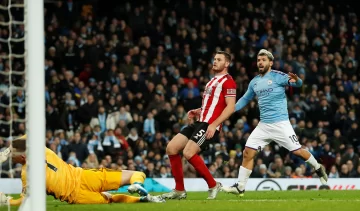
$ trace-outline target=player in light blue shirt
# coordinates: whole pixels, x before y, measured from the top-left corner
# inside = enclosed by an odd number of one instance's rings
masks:
[[[257,54],[257,66],[260,74],[252,79],[245,94],[239,99],[235,106],[235,112],[243,108],[256,96],[259,105],[260,113],[260,122],[248,138],[243,154],[243,158],[242,165],[239,170],[238,182],[231,186],[222,188],[225,192],[243,196],[245,191],[245,187],[254,165],[254,158],[258,150],[262,149],[271,142],[274,141],[281,146],[285,147],[294,154],[302,158],[315,169],[315,171],[323,184],[326,184],[328,179],[324,167],[318,163],[311,153],[306,150],[301,148],[294,131],[290,123],[287,106],[287,101],[285,91],[286,86],[302,87],[302,80],[296,74],[290,73],[286,74],[276,70],[271,69],[274,58],[270,51],[263,49]]]
[[[300,87],[302,84],[302,80],[292,73],[286,74],[282,72],[269,69],[264,75],[260,74],[253,79],[252,79],[244,96],[239,99],[235,106],[235,111],[239,111],[249,103],[255,96],[257,97],[260,111],[260,118],[262,122],[267,123],[273,123],[288,120],[289,118],[287,107],[287,101],[285,91],[285,87],[288,86]],[[289,82],[294,81],[296,82]]]

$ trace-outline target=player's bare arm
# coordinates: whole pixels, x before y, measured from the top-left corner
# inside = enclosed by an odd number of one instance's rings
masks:
[[[198,109],[195,109],[188,111],[187,116],[188,114],[188,119],[198,118],[200,116],[201,112],[201,108],[196,108]]]
[[[20,206],[24,200],[25,199],[27,190],[26,177],[22,175],[21,179],[22,181],[22,191],[20,195],[20,198],[15,199],[10,196],[7,196],[8,202],[5,204],[8,204],[12,206]],[[25,162],[25,158],[23,158],[24,161],[22,162]],[[13,159],[15,162],[14,158]]]
[[[213,137],[216,130],[217,126],[224,122],[225,120],[229,118],[234,111],[235,107],[235,103],[236,101],[235,97],[228,97],[224,100],[226,101],[226,106],[222,113],[221,114],[213,123],[208,126],[206,133],[206,137],[207,139],[211,139]]]
[[[4,205],[19,206],[22,204],[25,194],[23,192],[20,197],[21,198],[15,199],[11,198],[13,197],[7,196],[3,193],[0,192],[0,205]]]
[[[3,205],[20,206],[22,203],[26,195],[26,187],[23,183],[22,193],[20,194],[20,198],[16,199],[10,196],[8,196],[5,194],[1,192],[0,193],[0,206]]]

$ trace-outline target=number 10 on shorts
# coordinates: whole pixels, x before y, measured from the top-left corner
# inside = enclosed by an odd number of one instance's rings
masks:
[[[299,142],[296,135],[291,135],[293,136],[289,136],[290,140],[297,145],[299,145]]]

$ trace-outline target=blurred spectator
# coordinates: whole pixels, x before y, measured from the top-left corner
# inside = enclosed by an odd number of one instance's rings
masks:
[[[349,170],[348,166],[345,164],[344,163],[341,167],[340,176],[340,178],[348,178],[350,177]]]
[[[257,172],[252,173],[255,174],[251,177],[256,178],[270,178],[270,176],[267,172],[267,168],[265,164],[261,164],[259,167],[259,171]]]
[[[285,175],[281,178],[292,178],[292,168],[290,166],[286,166],[285,169]]]
[[[274,155],[272,151],[270,150],[270,146],[268,145],[266,146],[265,146],[263,150],[262,150],[258,156],[258,158],[261,158],[263,162],[266,165],[264,166],[269,166],[270,164],[274,159]]]
[[[80,161],[77,159],[77,155],[76,152],[71,152],[70,154],[67,162],[71,165],[75,166],[76,167],[80,167],[81,165]]]
[[[86,160],[87,168],[98,168],[99,166],[98,158],[97,157],[95,153],[90,153],[88,158]]]
[[[331,150],[330,144],[327,141],[324,146],[322,150],[321,154],[319,158],[322,162],[322,163],[327,171],[330,171],[332,166],[335,164],[335,155]]]
[[[166,167],[165,166],[161,166],[160,169],[159,174],[159,178],[171,178],[171,174],[168,173]]]
[[[88,157],[89,153],[87,146],[81,139],[82,139],[81,134],[78,132],[76,132],[72,140],[69,145],[69,151],[73,153],[74,154],[72,154],[74,158],[78,159],[79,162],[77,166],[80,166],[83,161]],[[71,156],[72,155],[69,155],[69,160]],[[63,159],[65,159],[64,156]]]
[[[272,162],[269,164],[269,168],[268,172],[270,176],[270,177],[275,178],[280,177],[278,176],[283,176],[285,172],[285,167],[284,167],[282,158],[278,155],[274,157],[274,162]],[[279,175],[276,174],[278,173]]]
[[[328,176],[330,177],[328,178],[339,178],[340,177],[336,166],[334,165],[332,166],[331,167],[330,172]]]
[[[154,178],[158,177],[158,173],[155,169],[154,163],[150,162],[146,167],[145,173],[147,177],[151,177]]]
[[[186,159],[183,158],[182,161],[183,159],[183,167],[184,177],[187,178],[196,178],[197,174],[196,176],[196,171],[194,167],[189,163],[188,163]]]
[[[347,149],[345,154],[341,157],[341,164],[345,164],[348,163],[346,162],[350,160],[352,161],[354,166],[358,166],[359,162],[359,156],[354,152],[354,148],[350,143],[348,146],[347,144]]]
[[[144,125],[144,130],[143,128],[144,136],[145,140],[152,142],[156,131],[155,130],[155,121],[151,112],[149,112],[146,119],[145,118]]]
[[[111,129],[107,131],[104,137],[104,139],[102,143],[103,149],[104,147],[105,154],[114,156],[116,155],[118,151],[120,151],[121,146],[120,142],[115,135],[113,129],[112,131]]]

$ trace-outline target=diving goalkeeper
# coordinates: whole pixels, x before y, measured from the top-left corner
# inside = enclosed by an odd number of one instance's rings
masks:
[[[45,150],[46,186],[46,193],[61,201],[65,201],[71,204],[96,204],[119,203],[154,202],[166,202],[160,196],[151,196],[142,186],[146,177],[143,172],[133,171],[117,171],[103,168],[97,169],[85,169],[73,166],[66,163],[51,150],[47,148]],[[26,160],[25,156],[26,140],[26,135],[25,135],[13,141],[13,148],[6,150],[0,154],[0,162],[4,161],[9,157],[10,151],[14,152],[12,158],[14,163],[18,163],[23,164],[21,175],[22,185],[22,191],[20,199],[14,199],[0,192],[0,205],[20,205],[26,195],[27,182],[26,175]],[[113,195],[105,191],[116,190],[123,185],[130,185],[128,189],[129,193],[138,193],[140,197],[131,196],[122,194],[117,194]]]

